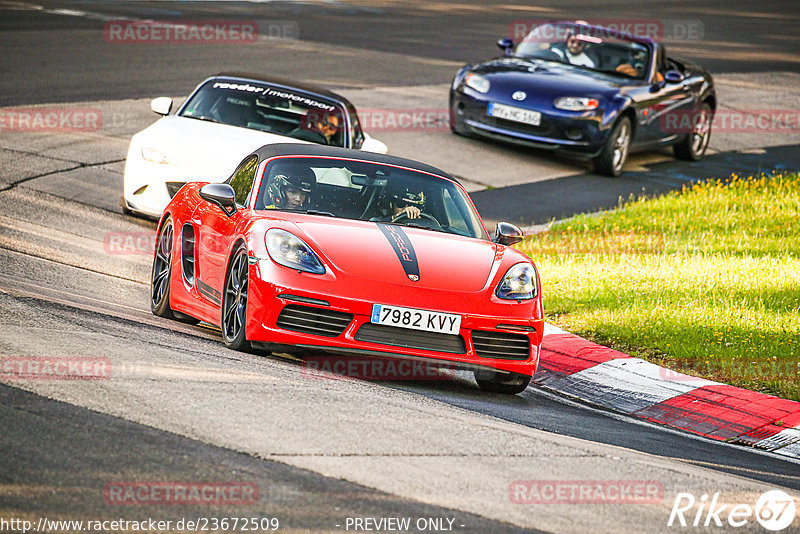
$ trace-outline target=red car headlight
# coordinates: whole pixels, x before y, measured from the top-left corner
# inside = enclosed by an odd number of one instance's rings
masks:
[[[518,263],[510,268],[498,286],[496,293],[498,298],[510,300],[527,300],[535,298],[538,294],[537,280],[536,271],[533,265],[528,263]]]
[[[323,274],[327,271],[317,256],[309,246],[301,239],[289,232],[282,230],[273,228],[268,231],[265,236],[265,242],[268,253],[272,260],[279,264],[291,269],[316,274]]]

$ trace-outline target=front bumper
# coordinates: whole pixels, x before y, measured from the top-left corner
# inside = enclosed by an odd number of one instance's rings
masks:
[[[602,115],[591,112],[568,112],[542,106],[522,106],[518,103],[499,102],[541,112],[541,123],[536,126],[498,118],[488,115],[487,110],[491,99],[478,94],[473,91],[459,89],[452,92],[451,111],[456,122],[463,128],[475,135],[540,149],[561,151],[577,157],[591,158],[599,155],[605,145],[609,129],[602,127]]]
[[[289,345],[339,353],[446,361],[460,368],[475,369],[493,369],[532,376],[537,368],[544,324],[539,298],[524,302],[500,301],[491,292],[459,293],[389,284],[372,287],[362,281],[355,283],[278,268],[267,259],[250,265],[246,335],[253,342],[270,345]],[[460,314],[462,318],[459,335],[436,334],[415,330],[376,325],[370,322],[373,303],[386,304]]]
[[[226,177],[217,175],[209,176],[207,172],[187,170],[176,166],[153,163],[143,159],[131,148],[127,159],[124,172],[122,201],[125,207],[134,212],[154,218],[159,218],[170,201],[185,183],[198,181],[217,182],[223,181]]]
[[[165,208],[182,184],[191,180],[184,175],[179,173],[174,167],[149,162],[137,157],[129,156],[126,162],[123,180],[123,202],[128,209],[137,213],[152,217],[159,218]]]

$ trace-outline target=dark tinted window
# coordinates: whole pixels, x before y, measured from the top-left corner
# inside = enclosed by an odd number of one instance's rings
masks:
[[[360,149],[364,140],[364,135],[362,131],[361,126],[356,110],[349,106],[348,111],[350,119],[352,146],[351,148]]]
[[[230,184],[235,191],[236,203],[241,206],[245,206],[250,193],[252,189],[256,171],[258,164],[258,157],[254,156],[241,163],[229,181]]]

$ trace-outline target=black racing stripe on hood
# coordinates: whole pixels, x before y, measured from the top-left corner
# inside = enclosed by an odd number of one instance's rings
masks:
[[[392,246],[406,274],[411,281],[419,281],[419,268],[417,259],[412,243],[400,226],[377,223],[378,226]]]

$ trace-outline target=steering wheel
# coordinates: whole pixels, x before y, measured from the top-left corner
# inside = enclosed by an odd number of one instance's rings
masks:
[[[434,217],[428,214],[420,212],[419,217],[420,218],[429,220],[434,223],[440,228],[442,227],[441,223]],[[404,220],[409,219],[408,213],[404,211],[392,218],[391,222],[398,222]]]

